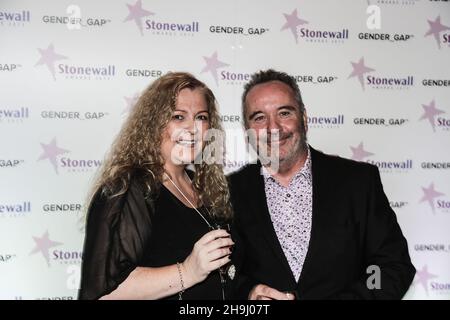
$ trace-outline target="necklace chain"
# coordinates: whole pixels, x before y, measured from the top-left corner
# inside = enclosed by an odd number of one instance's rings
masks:
[[[164,174],[178,191],[183,197],[191,206],[200,216],[206,223],[212,230],[213,228],[206,218],[204,216],[194,205],[177,185],[165,171]],[[211,215],[209,211],[203,203],[202,203],[204,208],[205,208],[209,215]],[[188,177],[188,178],[192,186],[192,182],[189,176]]]
[[[212,230],[213,228],[206,218],[204,216],[193,204],[177,185],[165,171],[164,174],[173,185],[184,198],[191,206],[200,216],[206,223]],[[226,281],[225,279],[225,275],[222,273],[226,272],[220,268],[219,269],[219,274],[222,292],[222,299],[225,300],[225,294],[224,285]],[[203,206],[206,210],[210,216],[212,216],[210,212],[204,204],[202,203]],[[185,173],[189,180],[192,186],[192,181],[189,176]]]

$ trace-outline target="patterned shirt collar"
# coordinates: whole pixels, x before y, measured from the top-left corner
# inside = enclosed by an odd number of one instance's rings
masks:
[[[309,146],[307,148],[307,158],[304,164],[300,170],[295,174],[291,181],[291,183],[295,181],[301,177],[303,177],[307,180],[310,185],[312,185],[312,167],[311,154]],[[269,172],[263,165],[261,169],[262,174],[265,182],[272,181],[276,181]]]

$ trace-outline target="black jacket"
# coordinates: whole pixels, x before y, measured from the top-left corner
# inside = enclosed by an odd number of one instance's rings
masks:
[[[230,176],[231,197],[235,213],[233,229],[239,239],[236,255],[240,261],[239,265],[240,275],[238,290],[238,298],[247,298],[250,290],[254,285],[261,283],[282,291],[296,291],[299,299],[400,299],[405,294],[415,274],[415,269],[410,260],[407,244],[384,192],[377,167],[371,165],[324,154],[310,147],[312,160],[313,196],[312,227],[309,248],[298,283],[292,273],[272,225],[266,201],[264,183],[259,163],[248,165]],[[381,273],[381,289],[369,289],[366,283],[374,271],[366,272],[369,265],[379,266]]]

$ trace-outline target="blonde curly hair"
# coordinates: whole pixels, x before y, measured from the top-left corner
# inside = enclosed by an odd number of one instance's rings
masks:
[[[124,194],[128,189],[131,179],[137,179],[147,190],[146,195],[154,196],[158,194],[163,179],[164,167],[164,161],[160,151],[163,132],[172,116],[179,92],[183,89],[200,89],[206,99],[209,115],[209,125],[211,129],[223,130],[221,126],[215,96],[207,86],[192,75],[184,72],[169,72],[152,83],[141,95],[113,144],[109,153],[104,162],[94,187],[93,195],[101,189],[105,196],[114,197]],[[192,181],[195,189],[204,205],[208,207],[214,218],[227,220],[231,218],[232,212],[229,199],[230,197],[227,180],[223,172],[223,163],[215,163],[209,164],[203,161],[199,164],[194,164],[195,172]],[[211,142],[206,141],[204,148]]]

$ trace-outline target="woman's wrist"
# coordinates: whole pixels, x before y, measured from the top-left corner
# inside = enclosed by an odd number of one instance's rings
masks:
[[[195,276],[186,263],[186,261],[185,261],[179,264],[180,268],[183,278],[184,285],[185,289],[189,288],[202,281],[197,280]]]
[[[178,261],[177,264],[176,264],[179,277],[180,283],[180,289],[178,294],[179,296],[179,300],[182,300],[182,296],[185,290],[184,280],[183,278],[183,274],[181,269],[181,265]]]

